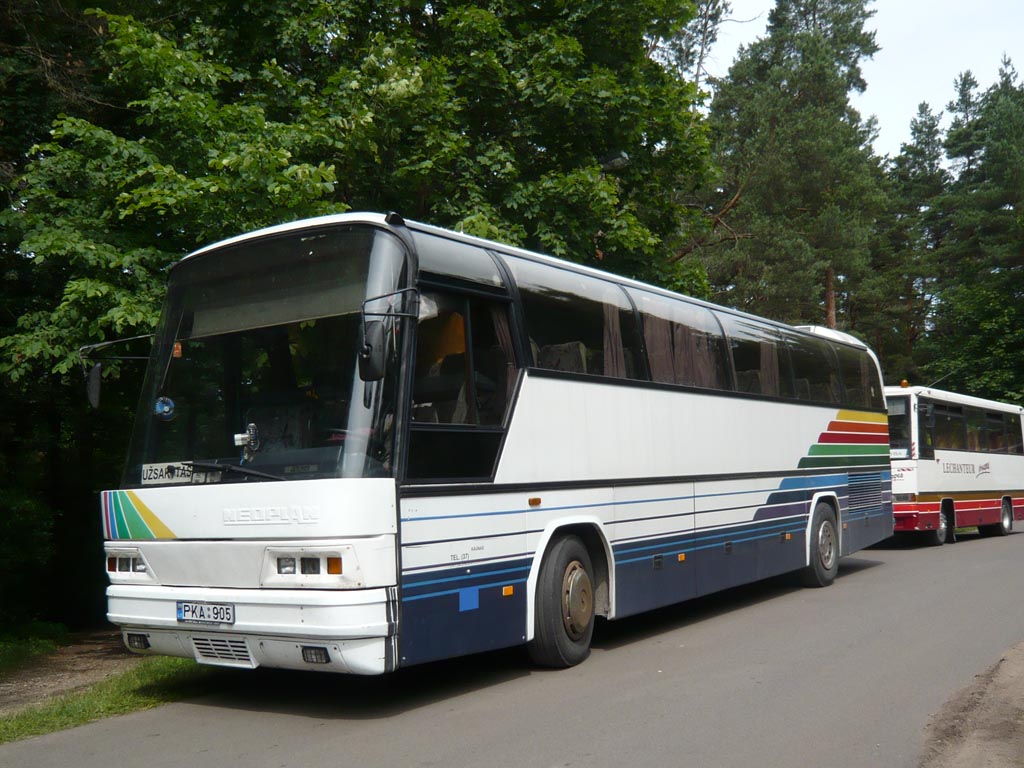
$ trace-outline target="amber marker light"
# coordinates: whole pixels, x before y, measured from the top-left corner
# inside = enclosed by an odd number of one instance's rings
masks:
[[[530,507],[537,507],[541,505],[542,501],[541,497],[532,497],[528,499],[528,503]]]
[[[342,575],[342,557],[326,557],[327,569],[327,573],[331,575]]]
[[[678,561],[681,562],[685,562],[686,558],[686,554],[684,553],[679,553],[678,556]]]
[[[502,596],[507,597],[514,595],[514,585],[505,585],[502,589]]]

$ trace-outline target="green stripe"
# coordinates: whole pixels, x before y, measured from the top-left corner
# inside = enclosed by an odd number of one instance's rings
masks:
[[[882,463],[882,456],[819,456],[817,457],[804,457],[799,463],[798,468],[804,468],[841,467],[876,465]],[[888,463],[886,456],[886,461],[883,463]]]
[[[126,518],[128,519],[133,539],[153,539],[154,537],[148,526],[131,502],[130,498],[125,493],[126,509]]]
[[[122,507],[122,493],[118,492],[113,494],[111,500],[115,516],[117,527],[117,539],[131,538],[130,532]]]
[[[810,448],[809,455],[814,456],[863,456],[867,455],[874,456],[888,456],[889,448],[887,445],[857,445],[835,444],[817,444]]]

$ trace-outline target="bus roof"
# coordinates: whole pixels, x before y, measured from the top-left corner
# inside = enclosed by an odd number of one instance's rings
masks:
[[[470,235],[428,224],[406,220],[405,225],[412,231],[458,241],[497,252],[524,258],[556,268],[572,271],[625,286],[656,293],[670,298],[679,299],[713,310],[747,318],[795,332],[826,338],[832,341],[868,351],[877,364],[873,351],[863,342],[852,335],[819,326],[795,326],[739,310],[670,291],[638,280],[504,243]],[[389,228],[386,214],[367,212],[349,212],[297,220],[252,231],[210,244],[184,256],[182,261],[228,246],[259,238],[314,228],[347,224],[367,224]]]
[[[1024,413],[1024,407],[1018,405],[996,401],[924,386],[885,386],[884,393],[887,398],[905,395],[923,396],[933,400],[987,409],[989,410],[1019,413]]]

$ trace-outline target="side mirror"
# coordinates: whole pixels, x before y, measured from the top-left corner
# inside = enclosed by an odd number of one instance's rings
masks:
[[[86,392],[89,404],[94,409],[98,409],[100,400],[101,381],[102,373],[102,363],[98,362],[92,366],[87,375],[87,379]]]
[[[363,346],[358,355],[359,373],[361,379],[365,382],[371,382],[378,381],[383,378],[386,359],[386,335],[383,321],[366,321],[364,327]]]

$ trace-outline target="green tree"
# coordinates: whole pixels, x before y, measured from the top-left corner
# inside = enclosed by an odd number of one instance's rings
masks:
[[[956,178],[938,202],[946,229],[942,242],[934,254],[938,284],[934,326],[923,352],[927,361],[925,369],[932,378],[942,378],[944,386],[967,393],[1024,402],[1024,188],[1024,90],[1011,63],[1004,59],[997,83],[979,95],[975,79],[967,72],[957,80],[957,98],[948,106],[953,116],[945,144]]]
[[[890,162],[886,172],[890,205],[877,222],[877,237],[872,248],[871,269],[863,278],[858,292],[860,306],[857,327],[881,358],[887,381],[894,383],[905,377],[919,384],[918,350],[928,331],[936,288],[934,254],[942,242],[945,226],[936,202],[945,192],[951,177],[945,166],[939,114],[933,113],[927,103],[921,103],[910,125],[911,141],[901,145],[900,153]]]
[[[877,51],[873,34],[863,28],[871,13],[865,0],[779,0],[770,16],[766,36],[741,50],[727,77],[717,84],[711,115],[716,160],[722,170],[721,196],[714,209],[731,208],[730,225],[737,235],[731,247],[709,251],[708,268],[719,301],[783,320],[854,328],[855,291],[868,267],[875,218],[884,203],[880,163],[869,148],[875,126],[862,120],[848,102],[849,93],[865,88],[859,62]]]
[[[139,376],[128,367],[108,368],[101,413],[85,414],[77,350],[81,344],[147,332],[153,327],[168,266],[197,246],[267,224],[344,209],[384,210],[505,240],[700,293],[707,282],[702,270],[673,259],[699,218],[674,191],[703,184],[710,156],[702,118],[692,108],[698,92],[650,56],[649,43],[685,26],[693,10],[687,0],[642,0],[636,3],[448,2],[410,5],[363,0],[274,2],[158,0],[143,5],[100,0],[101,12],[84,13],[85,3],[40,1],[5,8],[0,36],[0,114],[25,118],[0,125],[0,160],[5,203],[0,219],[3,295],[0,322],[0,375],[6,394],[0,428],[4,449],[1,470],[16,499],[32,498],[42,488],[45,504],[23,505],[22,519],[51,516],[54,547],[68,566],[59,577],[83,615],[97,614],[100,541],[94,491],[115,484]]]

